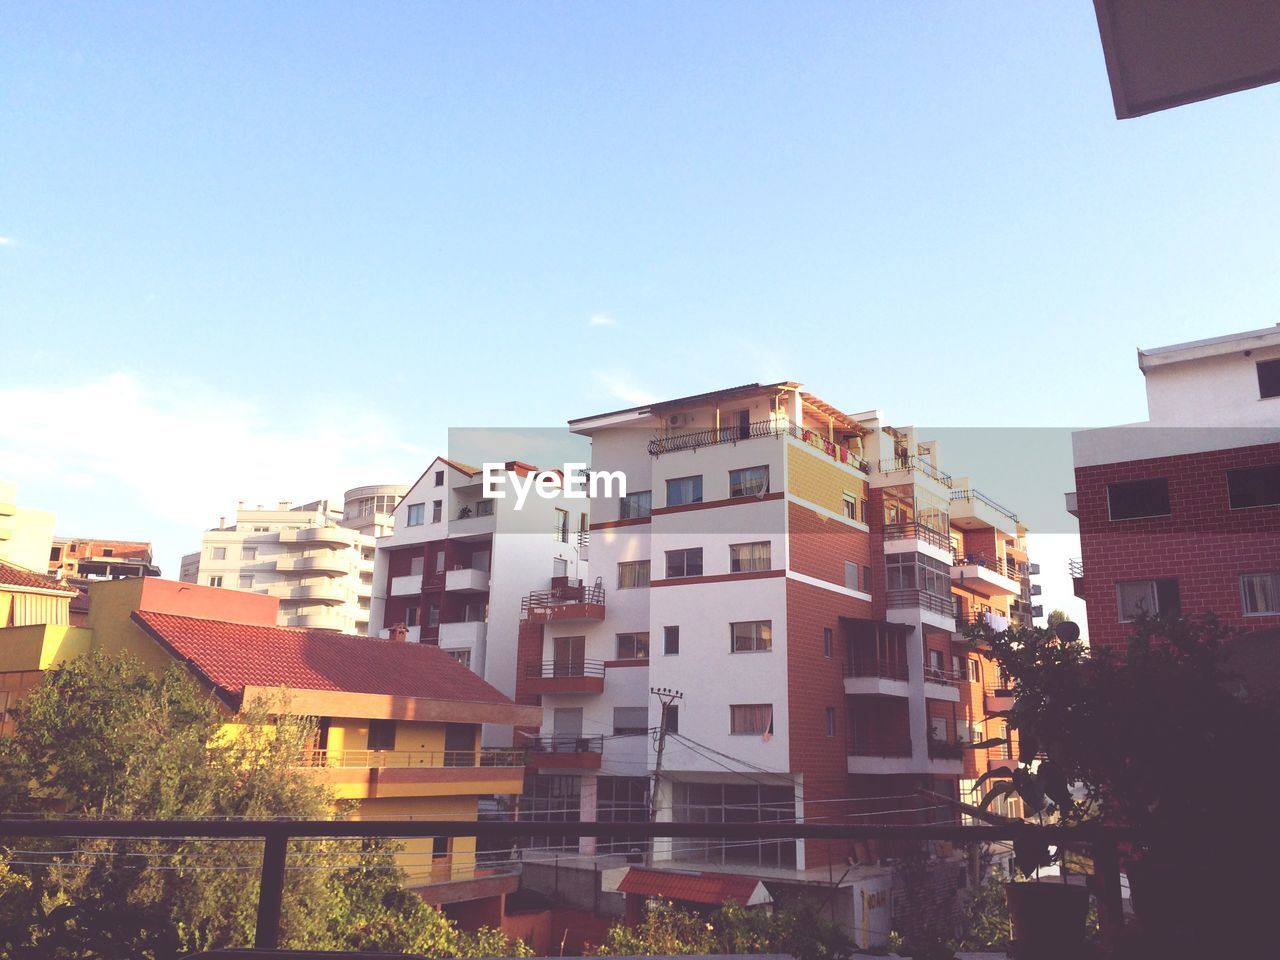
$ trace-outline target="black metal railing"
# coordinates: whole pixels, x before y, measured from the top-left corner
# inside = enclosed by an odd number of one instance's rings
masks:
[[[1081,579],[1084,575],[1084,570],[1083,563],[1081,558],[1073,558],[1068,560],[1068,572],[1073,579]]]
[[[870,464],[864,459],[851,452],[846,448],[836,444],[816,431],[799,425],[788,423],[787,432],[793,437],[808,445],[822,450],[831,458],[854,468],[864,473],[870,473]]]
[[[1110,960],[1121,955],[1124,925],[1120,864],[1120,845],[1148,839],[1143,833],[1127,828],[1088,824],[1064,828],[1004,819],[984,825],[898,825],[858,823],[751,822],[747,823],[633,822],[547,822],[480,820],[111,820],[89,819],[0,819],[0,838],[113,839],[182,839],[261,840],[263,844],[254,946],[262,957],[299,957],[299,951],[279,951],[280,925],[291,839],[479,837],[488,840],[512,840],[545,836],[551,826],[557,834],[614,840],[711,839],[748,842],[805,839],[837,841],[858,840],[908,844],[935,841],[966,844],[1020,841],[1087,848],[1092,856],[1103,956]],[[235,952],[214,950],[204,957],[233,956]],[[358,951],[328,954],[333,957],[360,957]]]
[[[1011,579],[1019,579],[1020,575],[1017,564],[1000,557],[990,557],[983,553],[954,553],[952,563],[956,566],[974,566],[991,571]]]
[[[601,753],[603,749],[603,735],[552,735],[548,736],[531,736],[526,738],[529,750],[533,753]]]
[[[526,670],[526,676],[532,678],[602,678],[605,673],[605,663],[599,660],[575,659],[565,660],[561,659],[529,664]]]
[[[557,607],[588,604],[605,605],[605,589],[601,581],[588,586],[581,581],[572,581],[567,584],[546,590],[534,591],[522,598],[521,609],[523,616],[534,610],[546,610]]]
[[[919,608],[948,617],[955,617],[955,603],[953,597],[944,597],[918,589],[900,589],[886,591],[886,607],[891,608]]]
[[[919,456],[911,455],[882,459],[879,463],[879,473],[887,473],[901,471],[918,471],[933,479],[948,488],[952,487],[953,481],[950,475],[937,469],[934,465]]]
[[[886,524],[884,528],[884,540],[916,539],[930,544],[945,550],[952,550],[952,544],[949,536],[917,521],[909,521],[900,523]]]
[[[978,501],[983,503],[1017,523],[1018,519],[1017,514],[996,501],[977,490],[970,488],[966,489],[952,490],[950,499],[954,501],[959,500]]]
[[[856,657],[846,665],[845,676],[855,678],[877,678],[906,681],[910,678],[907,663],[869,657]]]
[[[818,431],[795,424],[783,418],[771,420],[756,421],[670,434],[652,439],[648,445],[648,453],[653,456],[669,453],[694,450],[704,447],[765,437],[789,435],[824,452],[829,457],[864,473],[870,473],[870,466],[866,461],[846,448],[822,436]]]

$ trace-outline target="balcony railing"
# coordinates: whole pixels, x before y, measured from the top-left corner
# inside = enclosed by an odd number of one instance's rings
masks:
[[[881,738],[873,740],[866,740],[855,738],[850,741],[849,752],[851,756],[901,758],[910,757],[912,753],[912,746],[910,738]]]
[[[879,464],[879,473],[887,473],[901,471],[919,471],[939,483],[949,488],[952,487],[953,481],[950,475],[940,470],[923,458],[914,455],[895,457],[881,460]]]
[[[943,667],[943,668],[932,666],[926,663],[924,667],[924,679],[928,682],[958,684],[967,682],[967,678],[963,671],[956,671]]]
[[[947,617],[955,617],[955,605],[953,597],[944,597],[921,590],[904,589],[906,590],[891,590],[886,592],[886,605],[890,608],[920,608]]]
[[[975,566],[986,569],[1011,579],[1017,579],[1024,574],[1019,573],[1018,564],[1000,557],[990,557],[983,553],[953,553],[953,566]]]
[[[566,735],[528,737],[529,750],[533,753],[600,753],[603,749],[603,735],[582,736]]]
[[[876,678],[905,681],[909,679],[909,671],[906,663],[873,658],[856,658],[846,665],[845,676],[857,678]]]
[[[884,540],[916,539],[930,544],[945,550],[952,550],[952,545],[949,536],[917,521],[910,521],[902,523],[886,524],[884,528]]]
[[[1083,563],[1081,558],[1073,558],[1068,560],[1068,569],[1070,576],[1074,579],[1081,579],[1084,575]]]
[[[648,443],[648,452],[653,456],[669,453],[693,450],[708,446],[738,442],[763,437],[789,435],[820,450],[833,459],[866,473],[870,472],[869,464],[846,448],[832,442],[817,431],[794,424],[784,418],[754,421],[744,425],[739,423],[656,437]]]
[[[579,659],[581,660],[553,660],[529,664],[526,670],[526,677],[547,679],[562,678],[599,678],[604,676],[605,666],[604,661]]]
[[[571,605],[605,605],[605,588],[599,579],[594,585],[586,585],[580,579],[547,590],[533,591],[523,598],[521,606],[522,615],[527,616],[532,611],[544,611]]]
[[[931,758],[938,759],[963,759],[966,744],[960,741],[944,740],[930,737],[928,741],[928,753]]]
[[[519,768],[525,765],[524,751],[496,748],[485,748],[478,750],[408,751],[386,750],[338,750],[316,749],[303,751],[299,765],[307,767],[372,769],[377,768],[393,768],[496,767]]]
[[[1017,523],[1018,519],[1017,514],[979,491],[971,488],[966,489],[952,490],[950,497],[952,501],[959,500],[978,501],[983,503]]]

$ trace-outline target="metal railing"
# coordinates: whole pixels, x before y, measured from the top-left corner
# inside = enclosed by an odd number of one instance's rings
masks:
[[[924,678],[926,682],[958,684],[967,682],[967,676],[961,671],[955,671],[945,667],[939,668],[925,663],[924,668]]]
[[[1020,579],[1017,564],[1000,557],[993,558],[981,553],[954,553],[953,558],[953,566],[974,566],[991,571],[1011,579]]]
[[[917,589],[901,589],[886,591],[886,607],[891,608],[917,608],[940,614],[945,617],[955,617],[955,603],[953,597],[944,597]]]
[[[974,488],[958,489],[953,489],[950,496],[950,500],[976,500],[985,504],[1013,521],[1018,522],[1017,514]]]
[[[339,750],[317,749],[304,750],[299,762],[302,767],[359,769],[392,768],[525,767],[525,752],[518,750],[495,748],[483,748],[478,750],[412,751],[357,749]]]
[[[568,660],[554,660],[529,664],[526,669],[526,676],[530,678],[602,678],[605,673],[605,663],[599,660],[572,659]]]
[[[603,735],[552,735],[548,736],[531,736],[527,738],[531,753],[601,753],[603,749]]]
[[[928,738],[928,753],[931,759],[962,759],[966,746],[963,742],[951,740],[944,740],[932,737]]]
[[[1068,560],[1068,572],[1073,579],[1081,579],[1084,575],[1084,570],[1083,563],[1081,558],[1073,558]]]
[[[845,676],[855,678],[878,678],[905,681],[909,679],[909,669],[905,662],[891,661],[884,659],[856,657],[846,665]]]
[[[887,473],[899,471],[918,471],[923,473],[939,483],[949,488],[953,485],[952,476],[938,469],[926,460],[918,456],[909,456],[901,456],[880,460],[878,469],[880,473]]]
[[[884,540],[916,539],[946,550],[952,550],[952,543],[949,536],[917,521],[909,521],[901,523],[886,524],[884,528]]]
[[[522,615],[526,615],[532,610],[542,610],[569,605],[597,604],[605,605],[605,589],[601,581],[589,586],[579,581],[573,581],[565,586],[532,592],[522,598],[521,607]]]
[[[775,840],[884,841],[892,843],[950,842],[963,844],[1020,841],[1087,847],[1091,852],[1104,958],[1119,957],[1124,925],[1119,845],[1149,839],[1134,829],[1090,824],[1075,826],[1046,826],[1010,820],[981,825],[900,825],[857,823],[756,822],[752,823],[463,821],[459,820],[111,820],[89,819],[0,819],[0,838],[113,839],[136,840],[173,839],[262,840],[263,848],[258,887],[259,893],[253,947],[259,951],[278,951],[290,840],[323,838],[396,839],[463,837],[510,840],[545,836],[553,826],[555,834],[616,840],[711,839],[749,842]],[[296,951],[262,954],[266,956],[300,956]],[[336,953],[333,957],[357,957],[359,953]]]
[[[866,461],[847,449],[822,436],[818,431],[795,424],[784,418],[754,421],[744,425],[740,423],[670,434],[652,439],[647,446],[650,456],[698,449],[704,447],[727,443],[735,443],[756,438],[788,435],[820,450],[833,459],[865,473],[870,473],[870,466]]]

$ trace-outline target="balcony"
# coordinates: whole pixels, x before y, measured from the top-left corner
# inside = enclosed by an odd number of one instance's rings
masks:
[[[293,543],[340,548],[348,548],[360,543],[360,534],[356,531],[348,528],[336,526],[320,526],[281,530],[279,534],[279,541],[286,544]]]
[[[522,599],[522,617],[528,621],[545,622],[603,621],[605,614],[605,590],[599,578],[593,586],[586,586],[581,580],[554,581],[550,590],[534,591]]]
[[[909,673],[906,663],[867,658],[856,658],[848,665],[844,685],[846,695],[859,696],[886,696],[909,697]]]
[[[528,665],[526,675],[528,692],[535,694],[584,694],[593,695],[603,693],[605,669],[604,661],[594,660],[552,660]]]
[[[603,735],[589,736],[554,735],[528,738],[530,765],[542,769],[596,770],[601,767],[603,744]]]
[[[1068,570],[1073,582],[1073,594],[1078,598],[1084,599],[1084,572],[1083,563],[1081,558],[1073,558],[1068,561]]]
[[[960,702],[960,685],[967,682],[967,678],[962,674],[958,674],[948,669],[935,667],[927,664],[924,667],[924,691],[927,698],[952,702]]]
[[[926,459],[918,456],[897,456],[879,461],[877,472],[873,478],[873,486],[882,487],[915,482],[915,475],[920,474],[942,487],[949,489],[954,485],[950,475],[940,470]]]
[[[911,753],[912,745],[909,738],[886,738],[862,740],[855,738],[851,744],[847,761],[848,773],[853,775],[866,774],[872,775],[901,774],[911,773],[913,769]]]
[[[952,567],[952,577],[958,587],[986,597],[1001,596],[1021,596],[1021,587],[1016,578],[1018,569],[1001,558],[992,558],[982,554],[969,554],[964,556],[956,555]]]
[[[304,752],[299,765],[314,770],[317,778],[335,790],[340,798],[357,799],[373,796],[414,795],[419,787],[445,784],[461,793],[500,783],[503,790],[520,790],[525,766],[525,753],[520,750],[485,749],[452,751],[311,750]]]
[[[910,552],[919,553],[950,564],[952,557],[952,545],[949,535],[917,521],[908,521],[900,523],[886,524],[883,529],[883,547],[886,555]]]
[[[1015,700],[1014,692],[1001,684],[995,684],[988,687],[984,692],[984,708],[988,715],[997,712],[1007,711],[1013,707]]]
[[[776,419],[752,422],[746,425],[735,424],[670,434],[651,440],[647,448],[651,456],[687,451],[695,451],[703,447],[725,444],[734,444],[759,438],[788,436],[821,452],[832,459],[863,473],[870,473],[869,464],[846,448],[822,436],[820,431],[792,423],[783,416]]]
[[[294,585],[276,583],[268,585],[267,590],[268,594],[285,600],[301,601],[329,605],[339,605],[347,603],[350,598],[348,591],[341,587],[329,583]]]
[[[299,613],[288,617],[288,626],[339,631],[346,629],[349,625],[347,620],[330,612],[309,612]]]
[[[525,764],[525,751],[503,748],[485,748],[477,750],[410,751],[358,749],[354,750],[332,750],[316,749],[303,751],[299,766],[306,767],[371,769],[376,768],[429,768],[433,769],[480,768],[523,768]]]
[[[963,530],[972,530],[989,528],[998,530],[1011,536],[1017,536],[1018,520],[1017,514],[977,490],[970,488],[952,489],[950,496],[950,520],[953,525]]]
[[[437,639],[440,646],[457,647],[469,647],[473,649],[484,640],[487,634],[487,622],[482,620],[443,623],[439,624]]]
[[[450,570],[445,573],[445,590],[462,593],[480,593],[487,592],[489,588],[489,571],[463,567]]]
[[[494,513],[482,515],[457,516],[448,520],[448,536],[455,541],[466,541],[492,538],[496,528],[496,518]]]
[[[283,557],[275,561],[276,569],[280,572],[313,573],[336,576],[345,576],[352,571],[351,562],[346,558],[329,550],[324,552],[296,557]]]
[[[421,574],[409,574],[391,578],[389,592],[391,596],[421,595],[423,587],[423,579]]]
[[[954,632],[956,628],[955,617],[955,603],[952,597],[943,597],[917,589],[886,591],[886,610],[909,610],[917,612],[922,623],[928,624],[949,632]]]

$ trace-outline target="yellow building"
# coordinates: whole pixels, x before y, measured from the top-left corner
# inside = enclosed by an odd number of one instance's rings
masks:
[[[357,817],[444,819],[476,819],[480,798],[521,793],[524,768],[523,753],[480,748],[481,724],[537,725],[540,708],[519,706],[435,647],[276,626],[277,601],[270,597],[150,578],[93,583],[87,627],[53,623],[0,629],[0,701],[13,703],[38,681],[41,673],[62,661],[93,650],[132,653],[150,670],[163,670],[176,659],[223,703],[229,720],[259,699],[278,711],[318,718],[318,741],[297,761],[333,788],[339,799],[358,800]],[[474,838],[409,841],[402,861],[412,886],[429,902],[445,905],[469,922],[499,923],[505,895],[517,886],[514,874],[477,868]]]
[[[55,518],[54,513],[17,506],[16,487],[12,482],[0,478],[0,562],[11,564],[23,569],[44,571],[49,559],[53,535]]]

